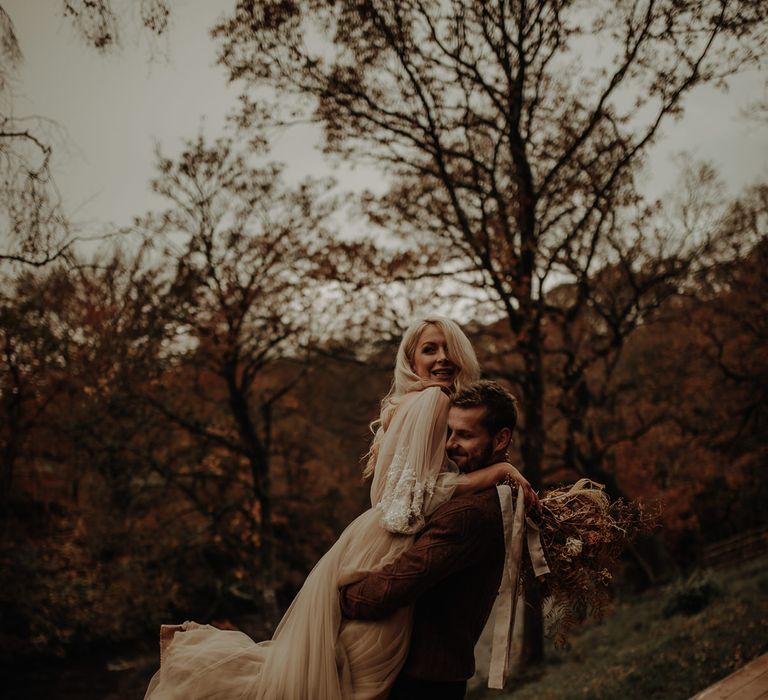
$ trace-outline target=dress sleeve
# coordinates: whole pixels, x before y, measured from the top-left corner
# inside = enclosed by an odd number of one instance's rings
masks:
[[[395,414],[383,437],[379,450],[371,490],[372,505],[381,511],[381,526],[394,533],[413,534],[422,529],[425,523],[425,517],[450,498],[461,478],[446,458],[447,414],[451,401],[439,387],[429,387],[405,397]]]

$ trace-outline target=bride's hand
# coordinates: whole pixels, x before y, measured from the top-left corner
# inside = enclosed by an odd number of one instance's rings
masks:
[[[496,465],[499,471],[499,482],[510,480],[518,484],[523,490],[527,511],[531,508],[539,509],[540,505],[538,497],[531,485],[523,476],[518,469],[508,462],[501,462]]]

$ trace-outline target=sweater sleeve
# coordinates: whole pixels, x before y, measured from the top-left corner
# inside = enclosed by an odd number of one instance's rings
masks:
[[[411,547],[392,563],[356,582],[340,588],[340,602],[343,615],[349,619],[376,620],[386,618],[398,608],[415,603],[419,597],[441,581],[455,572],[474,565],[486,556],[494,541],[489,531],[492,521],[473,499],[460,498],[452,501],[437,510],[424,530],[419,534]]]

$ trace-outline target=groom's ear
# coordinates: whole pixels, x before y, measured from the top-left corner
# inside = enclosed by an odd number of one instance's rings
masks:
[[[496,434],[493,439],[493,452],[505,452],[508,448],[511,442],[512,432],[509,428],[503,426]]]

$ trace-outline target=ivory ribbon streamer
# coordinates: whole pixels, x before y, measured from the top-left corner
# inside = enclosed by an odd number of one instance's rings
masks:
[[[526,518],[527,529],[526,532],[528,552],[531,560],[535,576],[538,577],[550,573],[550,569],[545,558],[540,538],[540,532],[539,528],[530,518]]]
[[[507,485],[498,485],[497,489],[502,514],[506,555],[499,594],[500,598],[494,623],[488,688],[503,689],[507,674],[509,661],[509,645],[517,598],[517,592],[525,526],[524,510],[524,500],[522,489],[518,489],[517,503],[513,510],[511,488]]]
[[[498,485],[497,490],[502,514],[505,548],[505,561],[499,593],[499,599],[494,623],[488,687],[494,689],[503,689],[508,672],[511,636],[516,608],[524,535],[526,535],[527,544],[535,575],[540,576],[550,571],[545,558],[540,540],[538,527],[529,519],[525,518],[525,503],[522,489],[518,489],[518,496],[513,508],[512,491],[510,485]]]

